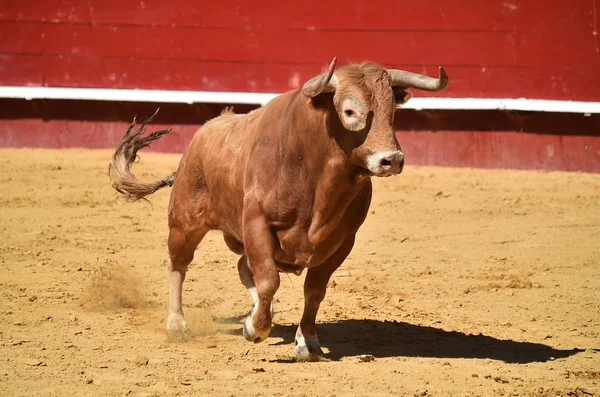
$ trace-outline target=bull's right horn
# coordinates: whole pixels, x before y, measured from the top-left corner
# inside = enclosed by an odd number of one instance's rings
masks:
[[[323,73],[307,81],[303,86],[302,91],[304,95],[311,98],[316,96],[322,93],[335,92],[337,85],[337,78],[333,75],[336,63],[336,58],[334,57],[327,70]]]
[[[448,76],[442,67],[439,67],[440,78],[434,78],[415,73],[402,70],[392,69],[387,69],[387,71],[390,76],[392,86],[408,88],[415,88],[427,91],[442,91],[448,84]]]

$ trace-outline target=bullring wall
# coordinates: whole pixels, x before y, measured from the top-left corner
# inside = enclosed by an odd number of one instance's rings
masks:
[[[600,97],[600,47],[595,1],[543,1],[506,0],[422,1],[374,1],[355,3],[340,0],[289,2],[267,0],[247,2],[225,0],[220,2],[113,0],[77,0],[0,1],[0,86],[181,90],[186,91],[276,93],[296,88],[319,71],[335,56],[342,62],[369,59],[393,67],[436,76],[438,64],[444,66],[452,81],[447,91],[435,94],[416,92],[416,96],[454,98],[517,98],[596,102]],[[592,112],[557,113],[488,110],[473,108],[452,110],[398,110],[396,127],[409,163],[423,164],[600,171],[600,116]],[[0,146],[21,147],[111,147],[134,114],[147,115],[159,104],[115,101],[36,100],[0,98]],[[181,151],[197,127],[225,104],[196,103],[163,105],[160,122],[174,126],[173,137],[156,147],[159,151]],[[238,106],[238,111],[252,107]]]

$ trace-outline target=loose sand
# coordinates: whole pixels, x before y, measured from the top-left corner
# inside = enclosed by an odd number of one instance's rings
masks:
[[[402,176],[374,181],[374,198],[370,214],[347,261],[333,276],[318,319],[319,338],[330,362],[294,363],[293,335],[302,312],[302,277],[284,275],[275,302],[275,324],[270,338],[262,344],[248,344],[241,335],[241,323],[252,302],[236,274],[236,256],[228,251],[219,234],[210,233],[199,247],[184,286],[184,309],[195,338],[189,343],[169,343],[163,330],[167,312],[166,248],[168,188],[150,197],[150,202],[128,203],[113,193],[106,174],[110,151],[0,149],[0,294],[0,396],[35,396],[294,395],[319,396],[406,395],[410,396],[479,395],[587,396],[600,394],[600,174],[462,169],[408,166]],[[141,152],[142,162],[135,167],[138,177],[159,178],[174,170],[180,156]]]

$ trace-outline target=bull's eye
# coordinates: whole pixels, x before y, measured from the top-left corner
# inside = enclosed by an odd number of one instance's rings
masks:
[[[339,118],[345,128],[351,131],[359,131],[365,128],[366,119],[364,102],[357,96],[348,95],[339,105],[339,107],[336,106]]]

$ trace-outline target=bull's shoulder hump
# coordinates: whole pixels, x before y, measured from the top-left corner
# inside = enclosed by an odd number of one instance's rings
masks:
[[[247,113],[235,114],[236,113],[227,112],[208,121],[204,124],[203,129],[209,127],[207,129],[228,127],[229,128],[236,125],[241,122],[250,122],[259,117],[262,112],[263,108],[258,108]]]
[[[245,114],[226,113],[209,120],[205,123],[203,128],[205,129],[213,127],[229,126],[238,122]]]

